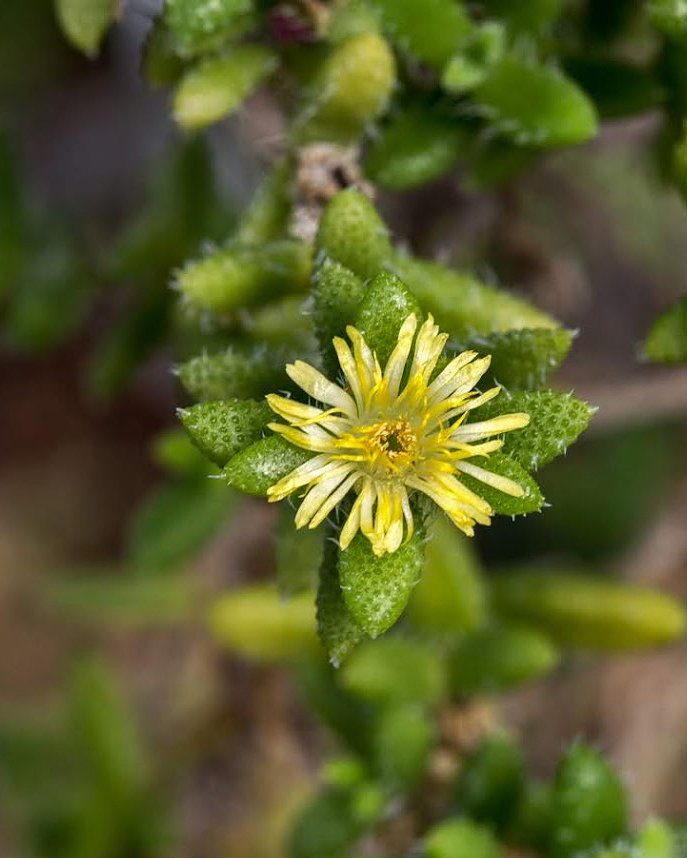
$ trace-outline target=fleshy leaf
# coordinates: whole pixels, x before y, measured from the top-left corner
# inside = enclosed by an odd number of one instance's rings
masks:
[[[237,241],[243,244],[257,244],[274,241],[284,237],[287,231],[288,220],[293,203],[294,185],[293,166],[286,157],[275,165],[259,187],[242,217],[236,235]]]
[[[88,55],[92,56],[96,54],[101,41],[107,30],[114,20],[119,8],[119,0],[56,0],[56,13],[60,24],[65,35],[72,45]]]
[[[253,19],[253,0],[167,0],[164,11],[164,20],[176,50],[181,56],[188,57],[202,53],[215,51],[239,36],[250,26]]]
[[[504,858],[504,853],[495,837],[488,828],[479,825],[467,819],[448,819],[432,827],[424,840],[424,854],[429,858]]]
[[[190,308],[222,314],[290,292],[297,292],[305,289],[310,273],[310,251],[306,245],[297,241],[285,240],[256,246],[234,245],[189,263],[177,273],[175,283],[184,301]]]
[[[401,326],[410,313],[414,313],[419,323],[423,317],[420,305],[404,284],[394,275],[388,272],[381,272],[371,282],[358,310],[355,325],[362,334],[370,348],[375,352],[382,367],[384,367],[398,340],[398,334]]]
[[[205,60],[191,69],[182,77],[174,96],[173,111],[175,119],[182,128],[188,131],[199,130],[218,121],[236,110],[248,96],[277,65],[276,56],[268,49],[260,45],[252,44],[235,47],[229,55]]]
[[[277,588],[282,595],[288,597],[306,590],[314,591],[317,585],[318,571],[321,565],[323,553],[323,537],[321,531],[304,528],[296,529],[294,518],[294,512],[289,503],[282,503],[280,507],[280,514],[276,534],[275,559]]]
[[[673,597],[649,588],[589,576],[551,571],[510,570],[494,579],[492,591],[495,608],[502,616],[539,626],[557,642],[565,645],[613,650],[653,646],[677,640],[684,635],[687,620],[684,607]]]
[[[325,542],[317,595],[317,621],[318,633],[333,664],[338,667],[343,660],[366,635],[353,617],[344,599],[339,580],[338,561],[338,547],[331,534]]]
[[[383,712],[376,727],[373,739],[373,750],[375,767],[384,783],[389,785],[393,790],[410,791],[419,786],[425,774],[430,751],[437,738],[435,725],[424,708],[416,706],[389,707]]]
[[[538,511],[543,505],[544,499],[536,482],[518,462],[506,455],[499,453],[491,453],[484,462],[477,460],[484,469],[509,479],[521,486],[525,493],[520,497],[514,497],[482,482],[467,474],[460,473],[460,481],[490,504],[493,513],[513,516],[526,514]]]
[[[339,193],[329,202],[322,215],[316,239],[316,249],[318,255],[322,253],[355,273],[360,278],[367,279],[377,274],[391,257],[392,248],[386,227],[370,200],[356,189],[347,189]]]
[[[241,451],[230,460],[223,471],[223,475],[228,485],[246,493],[265,497],[268,489],[296,468],[312,457],[312,453],[290,444],[278,434],[261,439]]]
[[[446,694],[446,677],[444,663],[436,649],[423,643],[397,637],[388,637],[377,641],[369,641],[358,646],[348,659],[341,672],[341,680],[344,686],[354,694],[374,702],[391,703],[417,703],[430,704],[438,701]]]
[[[575,332],[561,328],[522,328],[513,330],[494,332],[488,335],[471,337],[465,344],[465,348],[475,350],[484,355],[491,355],[491,362],[488,372],[488,377],[509,390],[534,389],[542,386],[550,374],[559,367],[571,347]]]
[[[372,0],[373,8],[377,10],[383,27],[400,48],[440,70],[453,53],[457,45],[470,31],[472,25],[468,16],[461,5],[451,0],[423,0],[422,4],[413,0]]]
[[[571,858],[593,847],[611,843],[625,833],[627,824],[627,802],[622,783],[607,761],[597,751],[577,741],[567,750],[558,767],[553,788],[550,854],[556,858]]]
[[[687,295],[685,295],[660,315],[653,323],[643,347],[644,354],[648,360],[661,363],[675,363],[687,361]]]
[[[587,403],[568,394],[547,390],[534,392],[518,392],[509,395],[506,390],[479,410],[480,420],[511,412],[524,412],[530,415],[530,423],[525,428],[505,434],[502,452],[528,470],[534,470],[546,464],[566,450],[587,427],[595,409]]]
[[[486,79],[473,93],[476,104],[484,113],[492,127],[500,135],[521,145],[556,146],[572,145],[589,139],[597,133],[597,121],[594,107],[587,97],[573,82],[554,67],[533,64],[513,55],[507,55],[494,65]]]
[[[242,449],[260,438],[266,425],[273,419],[274,414],[265,401],[232,399],[201,403],[185,409],[179,409],[178,416],[193,442],[209,459],[222,468],[229,459]]]
[[[313,319],[325,366],[331,375],[337,373],[339,366],[332,340],[335,336],[344,336],[346,325],[353,324],[360,303],[366,291],[363,281],[351,271],[332,259],[327,258],[314,271],[312,291],[314,302]]]
[[[296,136],[301,141],[323,140],[344,143],[355,141],[363,131],[386,107],[396,81],[396,67],[393,53],[384,38],[375,32],[364,32],[353,36],[337,46],[327,58],[315,83],[310,100],[296,122]]]
[[[415,535],[399,548],[396,552],[378,557],[374,555],[370,541],[359,532],[346,550],[340,553],[339,564],[340,583],[345,602],[353,617],[367,635],[374,638],[390,628],[400,616],[419,577],[424,559],[424,540],[416,531]]]
[[[426,311],[432,313],[441,329],[456,337],[469,337],[477,333],[484,334],[494,331],[524,328],[557,327],[555,320],[517,296],[481,282],[471,274],[448,268],[439,264],[414,258],[406,254],[396,253],[389,267],[408,287]]]
[[[365,164],[366,172],[375,183],[392,190],[402,190],[418,186],[431,181],[447,173],[469,146],[472,136],[467,129],[453,118],[439,116],[427,105],[413,105],[394,116],[372,143]]]
[[[558,660],[559,654],[548,638],[535,629],[517,625],[498,625],[478,630],[462,638],[452,650],[449,665],[451,689],[454,694],[469,695],[498,692],[540,677],[553,668]]]
[[[289,357],[282,349],[265,347],[250,349],[240,349],[230,346],[224,351],[214,354],[202,354],[183,363],[175,370],[184,389],[195,399],[203,401],[239,398],[260,398],[270,392],[290,387],[284,368]]]
[[[214,638],[233,652],[258,661],[287,661],[311,657],[322,651],[315,630],[315,620],[312,594],[305,593],[286,601],[281,598],[274,586],[256,584],[230,590],[218,598],[212,607],[209,618],[209,626]]]

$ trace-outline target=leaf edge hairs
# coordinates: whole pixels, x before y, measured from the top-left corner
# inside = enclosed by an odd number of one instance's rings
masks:
[[[524,413],[505,414],[482,422],[466,423],[469,413],[499,394],[501,387],[494,387],[480,394],[473,389],[490,364],[490,356],[479,358],[476,352],[463,351],[433,377],[448,338],[429,315],[416,334],[419,321],[413,312],[402,323],[396,345],[382,373],[377,357],[355,326],[345,329],[353,348],[337,336],[332,341],[347,385],[346,391],[303,360],[286,366],[287,375],[313,399],[330,407],[324,409],[270,393],[266,398],[271,409],[287,423],[273,422],[268,427],[293,444],[316,454],[269,488],[268,500],[276,503],[302,488],[306,494],[295,516],[296,527],[317,527],[352,490],[358,492],[338,538],[341,549],[346,549],[359,529],[370,542],[376,557],[395,552],[415,531],[408,489],[421,492],[433,500],[466,535],[473,536],[475,522],[488,526],[493,511],[490,505],[456,478],[461,472],[516,498],[524,494],[520,484],[465,460],[499,450],[504,440],[492,437],[527,426],[530,417]]]

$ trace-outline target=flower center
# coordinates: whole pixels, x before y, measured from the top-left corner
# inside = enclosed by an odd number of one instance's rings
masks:
[[[417,436],[408,421],[402,417],[394,420],[388,420],[371,427],[372,433],[369,438],[368,450],[370,454],[372,464],[381,467],[390,472],[398,472],[415,461],[419,452],[419,446]]]

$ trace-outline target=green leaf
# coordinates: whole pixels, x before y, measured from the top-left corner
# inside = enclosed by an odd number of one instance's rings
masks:
[[[366,173],[377,185],[393,190],[402,190],[419,186],[432,181],[448,172],[465,152],[472,140],[472,136],[465,127],[452,118],[440,116],[428,104],[414,104],[397,113],[375,138],[370,146],[365,164]]]
[[[316,795],[297,817],[289,836],[286,852],[288,858],[341,858],[348,854],[349,849],[367,828],[366,823],[357,818],[353,810],[353,794],[348,791],[330,788]]]
[[[392,255],[392,248],[386,227],[370,200],[356,189],[348,189],[338,193],[328,204],[323,213],[318,230],[315,247],[318,255],[323,254],[347,268],[362,279],[371,278],[381,270]]]
[[[217,599],[211,609],[208,619],[210,631],[216,640],[233,652],[257,661],[291,661],[315,656],[322,651],[315,630],[315,610],[311,593],[304,593],[287,600],[282,599],[273,585],[254,584],[230,590]]]
[[[469,337],[477,333],[484,334],[494,331],[521,328],[558,327],[553,319],[516,296],[481,282],[470,274],[447,268],[443,265],[414,258],[406,254],[396,253],[389,267],[408,287],[426,311],[432,313],[441,329],[456,337]]]
[[[380,272],[373,279],[359,307],[355,322],[355,326],[361,333],[370,347],[376,354],[381,366],[385,366],[398,340],[398,334],[402,324],[412,312],[420,322],[424,314],[417,301],[404,284],[394,275],[388,272]]]
[[[415,790],[421,783],[426,771],[429,754],[437,739],[434,721],[422,707],[413,706],[389,707],[382,713],[374,733],[374,765],[383,782],[395,791],[409,792]]]
[[[517,392],[513,394],[503,391],[499,396],[479,409],[479,421],[508,413],[528,413],[531,422],[525,428],[506,433],[502,453],[514,460],[527,470],[534,470],[548,463],[567,449],[586,428],[596,409],[574,396],[549,390],[533,392]]]
[[[396,81],[396,66],[393,53],[385,39],[375,32],[363,32],[352,36],[334,48],[325,61],[305,107],[295,122],[295,133],[299,141],[327,140],[342,143],[353,143],[364,130],[386,107]]]
[[[534,389],[542,386],[550,374],[558,368],[569,351],[576,333],[562,328],[521,328],[507,331],[498,331],[485,335],[472,337],[465,344],[465,349],[472,349],[484,355],[491,355],[491,363],[486,377],[510,390],[527,389]]]
[[[569,146],[589,139],[597,133],[597,121],[593,105],[580,89],[568,78],[552,66],[535,65],[514,55],[507,55],[495,64],[485,80],[473,93],[476,105],[484,113],[493,129],[500,135],[521,145],[553,146]]]
[[[535,629],[515,625],[489,626],[475,631],[461,639],[452,650],[449,663],[451,689],[454,694],[469,695],[499,692],[543,676],[557,664],[559,654],[549,639]]]
[[[390,628],[402,613],[418,580],[424,561],[424,544],[422,535],[418,531],[394,553],[375,557],[369,540],[359,532],[346,550],[340,553],[339,562],[340,583],[345,602],[353,617],[365,633],[374,638]]]
[[[676,834],[667,822],[654,817],[646,820],[636,833],[635,840],[642,858],[678,858],[679,854]]]
[[[313,530],[306,528],[296,529],[293,509],[287,502],[280,506],[276,535],[275,558],[277,588],[282,596],[289,597],[305,590],[313,591],[317,588],[318,572],[323,558],[323,533],[317,529]]]
[[[514,570],[498,576],[493,582],[492,591],[495,609],[505,617],[539,626],[556,641],[565,645],[606,649],[621,649],[652,646],[677,640],[684,636],[686,621],[685,610],[681,603],[668,595],[645,587],[582,575],[522,570]]]
[[[194,589],[187,576],[132,574],[120,568],[116,574],[102,574],[102,570],[83,572],[77,577],[62,578],[48,586],[45,596],[49,608],[72,620],[96,626],[108,624],[130,628],[144,627],[165,627],[186,624],[192,621],[195,611]]]
[[[173,427],[162,431],[154,438],[150,447],[151,460],[157,465],[172,474],[183,476],[198,476],[212,474],[215,469],[197,447],[193,444],[186,431],[180,427]]]
[[[273,435],[259,440],[241,451],[230,460],[224,470],[223,475],[228,485],[246,493],[265,497],[269,488],[312,457],[313,453],[292,445],[279,435]]]
[[[345,601],[340,585],[338,563],[339,553],[337,544],[330,533],[325,542],[316,601],[318,633],[332,663],[338,667],[364,637],[365,633],[354,618]]]
[[[552,800],[552,789],[550,785],[528,779],[523,793],[518,804],[505,836],[508,842],[518,846],[525,846],[539,853],[546,854],[551,824]]]
[[[289,159],[285,158],[276,163],[259,187],[242,217],[235,237],[240,244],[257,245],[278,240],[285,237],[294,200],[294,183],[293,166]]]
[[[524,494],[520,497],[514,497],[484,483],[468,474],[460,473],[460,480],[469,488],[485,500],[491,507],[494,514],[502,514],[511,516],[528,514],[540,510],[544,503],[544,499],[536,482],[517,462],[499,452],[490,454],[481,465],[485,470],[511,480],[523,488]]]
[[[349,269],[327,257],[314,271],[312,293],[314,302],[313,320],[325,367],[331,375],[339,372],[338,360],[332,342],[334,336],[343,336],[347,325],[354,323],[358,308],[366,291],[363,281]]]
[[[687,361],[687,295],[685,295],[665,311],[654,321],[645,341],[643,347],[644,356],[650,361],[662,363],[678,363]]]
[[[503,858],[504,854],[499,844],[492,833],[486,828],[466,819],[449,819],[432,827],[424,840],[424,854],[429,858]]]
[[[506,827],[516,808],[523,793],[525,781],[525,767],[521,751],[509,737],[496,734],[485,739],[465,760],[460,770],[453,797],[470,816],[478,821],[487,822],[497,830],[502,830]]]
[[[558,16],[564,5],[564,0],[520,0],[516,4],[509,0],[486,0],[486,7],[489,14],[504,21],[508,28],[515,34],[530,33],[536,35],[540,34],[546,30]]]
[[[372,6],[378,12],[383,27],[400,48],[437,69],[440,70],[454,52],[459,43],[470,31],[472,25],[468,16],[461,5],[451,0],[423,0],[422,4],[414,0],[372,0]]]
[[[357,695],[376,702],[392,704],[411,703],[431,704],[440,700],[445,694],[447,680],[443,662],[435,649],[424,643],[396,637],[390,637],[375,641],[368,641],[357,647],[341,670],[341,680],[345,688]]]
[[[474,29],[472,33],[462,42],[458,51],[446,65],[441,80],[443,88],[454,95],[471,91],[483,81],[492,67],[501,57],[504,51],[506,34],[503,25],[498,22],[487,21]]]
[[[687,11],[680,0],[650,0],[647,4],[651,21],[656,28],[667,37],[679,41],[684,41],[687,36]]]
[[[253,246],[232,245],[226,249],[189,263],[177,273],[175,283],[185,304],[196,311],[209,311],[216,314],[226,314],[286,293],[303,291],[306,287],[310,273],[310,249],[303,243],[291,239]]]
[[[596,751],[578,741],[570,747],[561,761],[556,774],[552,799],[551,852],[552,858],[570,858],[592,847],[610,843],[625,833],[627,822],[627,809],[625,793],[621,781],[605,759]]]
[[[74,737],[87,761],[94,784],[100,795],[111,803],[126,805],[144,785],[147,777],[147,767],[131,713],[121,692],[103,664],[95,660],[90,659],[79,662],[72,675],[69,689],[71,722]]]
[[[440,516],[434,521],[426,547],[425,565],[420,579],[411,596],[408,606],[408,616],[419,629],[443,635],[453,635],[465,631],[471,631],[484,623],[487,611],[487,600],[484,580],[478,561],[471,543],[447,518]]]
[[[55,5],[57,17],[64,34],[73,46],[90,56],[94,56],[107,30],[116,17],[119,7],[119,0],[55,0]]]
[[[252,400],[231,399],[211,402],[204,402],[185,409],[178,409],[178,416],[194,444],[215,464],[222,467],[237,453],[260,438],[266,426],[275,416],[266,402]]]
[[[164,11],[164,19],[177,51],[181,56],[188,57],[211,52],[221,48],[240,36],[254,21],[252,0],[167,0]]]
[[[236,496],[219,483],[208,478],[190,479],[163,486],[146,497],[136,512],[130,528],[127,547],[127,559],[132,566],[149,571],[166,571],[177,567],[195,555],[220,529],[229,517],[236,503]]]
[[[220,120],[238,109],[242,103],[277,66],[277,59],[270,49],[256,44],[247,44],[234,48],[228,56],[208,59],[190,69],[182,78],[174,94],[173,113],[178,124],[186,131],[197,131]]]
[[[258,346],[251,349],[242,349],[230,346],[226,350],[212,355],[202,354],[183,363],[175,370],[185,391],[195,399],[203,401],[229,399],[261,398],[268,393],[286,388],[289,381],[284,369],[289,356],[282,348]]]

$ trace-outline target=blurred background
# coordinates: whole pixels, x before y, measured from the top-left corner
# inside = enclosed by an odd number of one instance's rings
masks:
[[[0,6],[0,463],[0,854],[13,858],[29,856],[233,856],[277,856],[286,819],[304,796],[331,741],[303,710],[290,672],[278,667],[254,666],[221,650],[203,630],[203,610],[213,594],[238,581],[271,577],[274,551],[265,536],[275,512],[260,501],[239,501],[212,483],[176,432],[175,408],[184,404],[171,366],[193,346],[175,315],[169,275],[188,256],[228,234],[279,147],[283,126],[279,111],[264,92],[252,98],[240,116],[220,123],[202,137],[182,137],[170,119],[167,93],[147,86],[140,73],[142,45],[158,5],[154,0],[131,0],[93,61],[68,48],[46,0],[5,0]],[[398,241],[424,256],[440,258],[507,284],[580,333],[555,383],[601,407],[586,436],[540,476],[550,509],[526,519],[497,521],[479,545],[488,566],[543,558],[563,568],[588,568],[687,595],[687,369],[645,367],[638,359],[638,345],[656,314],[683,292],[687,265],[687,210],[676,192],[661,184],[645,154],[657,124],[651,114],[629,121],[608,122],[594,144],[548,157],[524,177],[498,191],[469,192],[458,173],[413,193],[380,196],[379,204]],[[549,775],[564,743],[580,733],[606,748],[632,787],[636,812],[687,813],[687,651],[677,648],[634,656],[574,656],[550,679],[504,698],[501,717],[520,732],[534,770]]]

